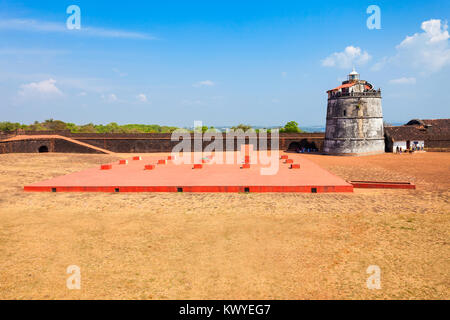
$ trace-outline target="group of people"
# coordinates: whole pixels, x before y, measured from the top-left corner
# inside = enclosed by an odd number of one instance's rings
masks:
[[[419,146],[414,144],[412,147],[404,149],[400,146],[397,146],[396,149],[396,153],[401,154],[404,152],[405,153],[412,153],[416,151],[422,151],[424,150],[424,146]]]
[[[318,152],[318,150],[313,148],[297,148],[296,152],[299,153],[307,153],[314,152],[314,153]]]

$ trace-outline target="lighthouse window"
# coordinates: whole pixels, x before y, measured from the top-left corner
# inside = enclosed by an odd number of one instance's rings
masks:
[[[347,116],[347,110],[343,110],[343,115],[346,116]]]

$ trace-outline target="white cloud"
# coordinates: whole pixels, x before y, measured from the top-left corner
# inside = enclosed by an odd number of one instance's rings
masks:
[[[148,99],[146,95],[142,93],[138,95],[137,98],[139,101],[144,103],[148,102]]]
[[[113,93],[111,94],[106,95],[102,94],[101,96],[102,100],[103,100],[108,103],[113,103],[118,101],[118,100],[117,96]]]
[[[64,23],[58,23],[39,21],[31,19],[2,19],[0,22],[0,29],[5,30],[33,31],[48,32],[63,32],[68,31]]]
[[[64,33],[91,36],[97,37],[110,38],[138,39],[145,40],[155,40],[156,38],[148,34],[138,32],[134,32],[119,30],[107,29],[92,27],[85,27],[82,25],[80,30],[68,30],[65,23],[59,23],[35,20],[33,19],[4,19],[0,21],[0,30],[13,30],[37,32],[43,32]]]
[[[406,36],[404,40],[396,47],[397,53],[393,56],[389,57],[385,57],[377,63],[370,69],[373,71],[379,71],[384,68],[389,67],[395,67],[406,68],[410,73],[413,68],[422,75],[431,74],[437,72],[450,65],[450,54],[448,25],[437,19],[431,19],[421,23],[421,28],[424,32],[416,33],[411,36]]]
[[[144,33],[136,32],[132,32],[119,30],[115,30],[98,28],[90,27],[92,28],[83,28],[82,26],[81,30],[80,30],[82,34],[83,32],[87,35],[99,37],[112,38],[136,39],[147,40],[157,40],[157,38],[153,36]]]
[[[216,84],[212,81],[210,80],[206,80],[204,81],[200,81],[194,84],[193,83],[193,87],[203,87],[205,86],[210,87],[215,85]]]
[[[388,82],[391,84],[415,84],[416,82],[416,78],[412,77],[401,77],[403,78],[393,79]]]
[[[60,89],[56,85],[56,80],[52,78],[38,82],[34,82],[22,85],[21,86],[19,92],[19,96],[24,98],[33,97],[37,97],[44,98],[62,96],[63,94]]]
[[[367,63],[371,58],[367,51],[363,51],[361,48],[352,46],[347,46],[343,52],[336,52],[332,54],[323,60],[322,61],[322,66],[329,67],[336,67],[346,69],[350,68],[355,65],[363,65]]]
[[[398,64],[414,68],[425,74],[439,71],[450,64],[450,55],[448,25],[441,23],[441,20],[431,19],[422,23],[421,28],[424,32],[414,34],[413,36],[407,36],[397,47],[397,54],[393,59],[394,62]]]
[[[428,43],[434,43],[449,40],[448,26],[446,22],[441,26],[441,20],[437,19],[432,19],[423,22],[420,28],[426,32],[417,33],[412,36],[407,36],[398,47],[407,46],[413,43],[421,38],[425,38]]]

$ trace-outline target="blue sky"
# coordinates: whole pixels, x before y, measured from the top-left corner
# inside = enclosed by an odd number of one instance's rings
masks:
[[[184,1],[0,1],[0,121],[29,122],[51,118],[78,123],[138,123],[192,126],[195,119],[216,126],[243,123],[265,126],[281,125],[293,119],[305,126],[325,124],[327,90],[338,86],[355,65],[362,78],[382,89],[384,114],[387,122],[404,122],[414,118],[441,118],[450,116],[450,91],[446,88],[450,82],[450,51],[447,21],[450,10],[450,1]],[[81,8],[81,30],[68,30],[66,7],[75,4]],[[378,5],[381,11],[381,29],[368,29],[366,22],[370,15],[365,12],[369,5]]]

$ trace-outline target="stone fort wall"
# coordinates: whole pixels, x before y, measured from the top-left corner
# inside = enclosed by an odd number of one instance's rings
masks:
[[[81,133],[71,133],[68,131],[45,131],[41,132],[21,132],[13,136],[19,140],[11,141],[0,141],[0,153],[34,153],[39,152],[40,147],[45,146],[49,152],[68,153],[99,153],[99,151],[61,139],[55,138],[55,135],[63,136],[100,148],[119,153],[171,152],[176,145],[182,141],[171,141],[172,134],[147,133],[149,134],[103,134]],[[296,134],[280,134],[278,150],[290,150],[294,151],[298,148],[306,148],[313,150],[322,151],[325,133],[300,133]],[[240,150],[240,144],[247,144],[252,143],[248,137],[244,141],[234,138],[234,145],[235,151]],[[268,137],[267,146],[256,145],[255,150],[271,149],[271,139],[269,133]],[[211,141],[202,141],[201,143],[204,150],[211,142]],[[191,133],[191,149],[194,150],[194,135]],[[20,135],[25,135],[29,137],[25,140],[20,140]],[[222,135],[223,143],[225,149],[226,135]],[[44,135],[53,136],[52,138],[43,138]],[[39,136],[34,139],[29,136]],[[7,138],[11,138],[10,134]]]

